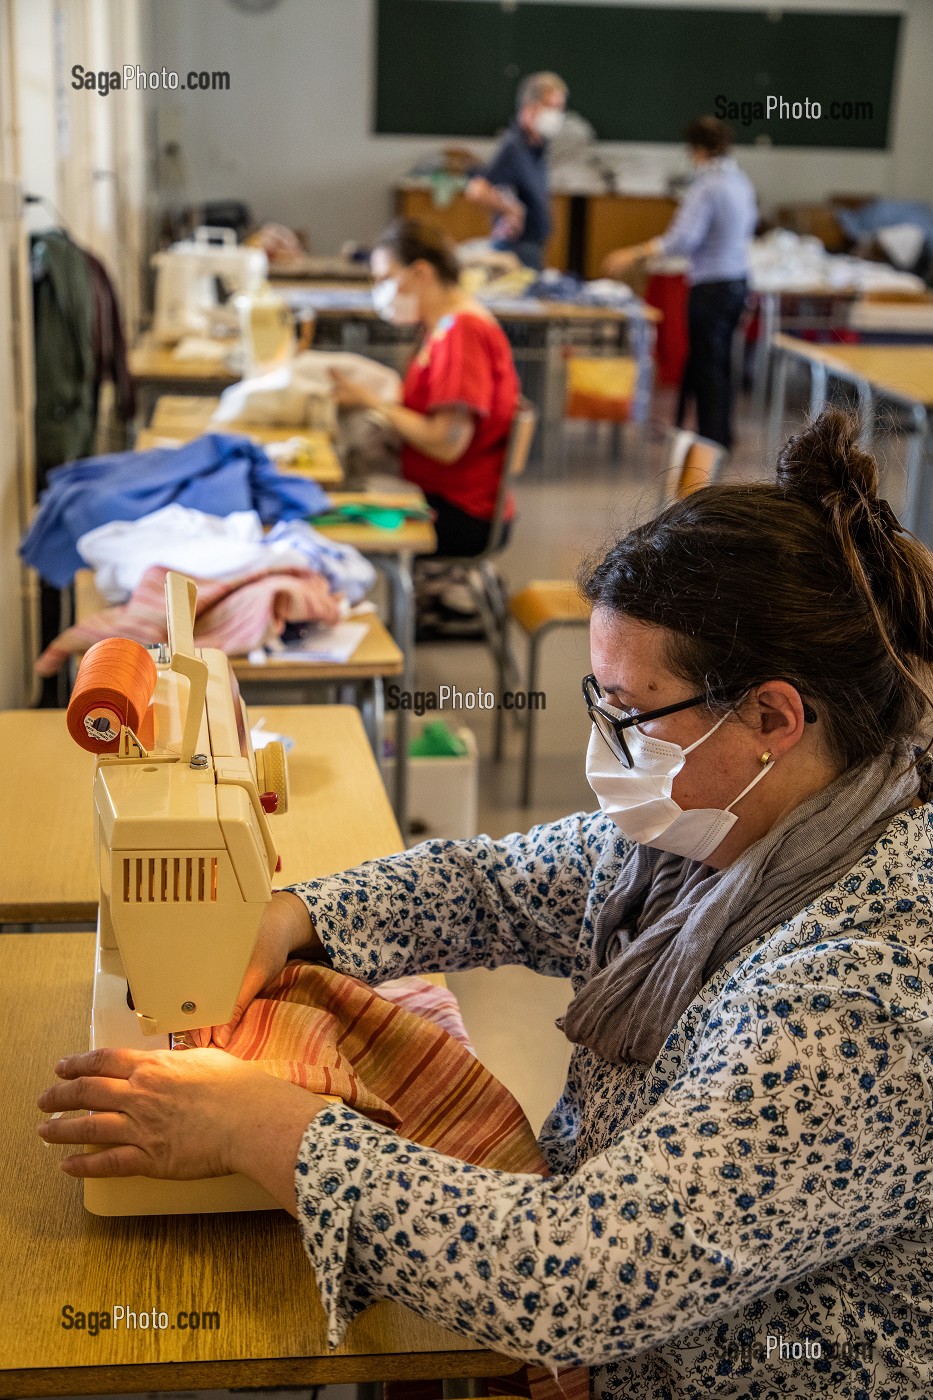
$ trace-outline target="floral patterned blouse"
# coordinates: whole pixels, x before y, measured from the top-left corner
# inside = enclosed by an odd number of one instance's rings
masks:
[[[625,1400],[794,1396],[889,1400],[933,1397],[933,1238],[930,1234],[933,1058],[933,804],[901,813],[854,869],[796,917],[750,943],[705,985],[650,1066],[609,1064],[587,1048],[575,1047],[564,1092],[542,1131],[541,1145],[554,1174],[548,1179],[483,1170],[420,1147],[342,1107],[318,1114],[302,1141],[296,1174],[300,1229],[327,1309],[332,1345],[355,1315],[377,1299],[391,1298],[496,1351],[545,1366],[593,1365],[597,1397]],[[614,882],[625,845],[610,820],[583,813],[498,841],[432,842],[334,877],[297,885],[336,967],[371,983],[409,973],[516,964],[581,984],[588,966],[595,914]]]

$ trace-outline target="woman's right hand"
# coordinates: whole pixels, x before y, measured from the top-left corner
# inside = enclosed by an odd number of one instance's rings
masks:
[[[300,948],[324,951],[315,931],[307,908],[301,899],[287,891],[275,891],[262,918],[250,962],[230,1020],[226,1025],[212,1027],[209,1041],[206,1031],[202,1033],[203,1043],[225,1048],[246,1009],[259,992],[281,974],[290,955]]]

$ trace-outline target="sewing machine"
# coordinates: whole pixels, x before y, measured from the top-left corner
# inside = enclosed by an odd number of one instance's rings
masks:
[[[98,755],[94,786],[97,861],[100,874],[100,899],[90,1047],[173,1048],[193,1029],[222,1024],[229,1020],[249,961],[278,861],[267,815],[287,808],[288,788],[284,749],[275,743],[254,752],[245,710],[225,654],[216,650],[194,650],[193,627],[196,588],[192,580],[171,572],[165,581],[169,643],[154,650],[156,681],[144,728],[154,736],[147,745],[124,722],[118,731],[100,704],[82,715],[85,729],[106,735],[117,751]],[[275,1208],[275,1202],[253,1183],[239,1176],[189,1181],[165,1181],[142,1178],[85,1180],[85,1206],[95,1214],[116,1215],[206,1212]]]
[[[261,249],[237,245],[235,233],[231,229],[199,227],[192,239],[179,242],[152,257],[156,278],[153,337],[161,345],[173,345],[186,336],[210,336],[219,332],[234,335],[239,322],[234,301],[236,295],[256,292],[265,281],[268,270],[267,257]]]

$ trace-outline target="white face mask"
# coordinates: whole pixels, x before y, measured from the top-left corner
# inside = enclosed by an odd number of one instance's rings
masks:
[[[557,136],[564,124],[564,112],[556,108],[544,108],[534,117],[534,127],[537,134],[544,140],[550,140]]]
[[[417,324],[420,318],[417,298],[411,293],[399,292],[398,278],[386,278],[372,285],[372,298],[374,309],[382,319],[392,324],[401,326]]]
[[[627,838],[702,863],[721,843],[739,818],[729,809],[682,809],[671,796],[673,780],[683,767],[688,754],[717,730],[728,716],[724,716],[706,734],[685,749],[676,744],[645,735],[635,726],[626,729],[626,742],[635,764],[628,770],[612,752],[594,723],[585,760],[587,778],[603,810]],[[745,796],[770,770],[770,761],[732,802],[730,808]]]

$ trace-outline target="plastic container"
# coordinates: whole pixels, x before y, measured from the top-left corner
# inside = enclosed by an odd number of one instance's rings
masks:
[[[412,843],[427,839],[464,839],[478,834],[479,757],[475,734],[468,728],[457,728],[454,732],[464,743],[467,752],[462,756],[409,757],[409,825]],[[393,756],[383,759],[383,772],[388,792],[393,790],[395,760]],[[429,721],[412,717],[411,738],[419,733]]]

